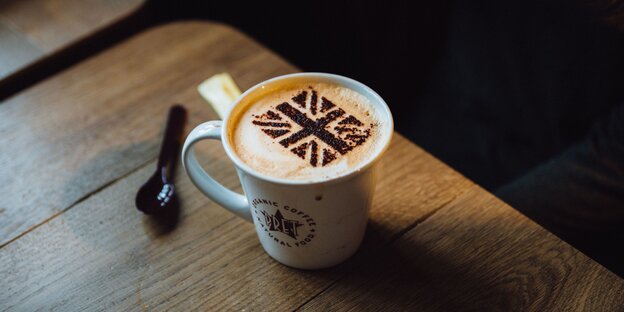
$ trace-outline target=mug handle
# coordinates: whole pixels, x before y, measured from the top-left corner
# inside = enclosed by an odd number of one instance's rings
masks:
[[[252,217],[248,201],[245,196],[236,192],[230,190],[212,178],[202,167],[198,162],[195,155],[194,144],[205,139],[209,139],[222,140],[221,134],[222,124],[220,120],[206,122],[199,125],[189,134],[184,144],[182,151],[182,163],[184,168],[193,184],[205,195],[221,206],[247,221],[252,222]]]

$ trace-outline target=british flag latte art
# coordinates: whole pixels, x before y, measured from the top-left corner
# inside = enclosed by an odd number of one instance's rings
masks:
[[[263,174],[279,178],[304,181],[322,180],[343,175],[355,170],[369,159],[379,147],[380,127],[378,113],[368,98],[351,89],[335,84],[315,82],[283,85],[264,92],[256,97],[252,97],[243,109],[233,118],[234,122],[230,138],[235,153],[247,165]]]

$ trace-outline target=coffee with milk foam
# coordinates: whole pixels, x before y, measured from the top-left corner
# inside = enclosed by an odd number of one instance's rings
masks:
[[[232,116],[232,125],[229,139],[237,156],[250,167],[263,174],[274,177],[299,181],[319,181],[346,175],[369,161],[380,147],[380,121],[379,114],[368,98],[361,94],[348,88],[333,84],[316,82],[283,85],[249,100],[245,107]]]

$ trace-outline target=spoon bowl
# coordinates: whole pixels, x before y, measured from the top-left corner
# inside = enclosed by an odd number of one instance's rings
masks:
[[[164,177],[157,172],[138,190],[135,200],[136,207],[141,211],[147,214],[156,214],[161,213],[165,210],[170,209],[177,209],[178,202],[173,183],[168,182],[165,177]]]

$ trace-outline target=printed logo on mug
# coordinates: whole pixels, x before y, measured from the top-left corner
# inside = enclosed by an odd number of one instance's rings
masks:
[[[312,242],[316,233],[316,222],[311,216],[304,212],[295,208],[287,206],[281,206],[276,202],[260,198],[252,200],[251,204],[257,223],[266,234],[277,243],[286,247],[302,247]]]
[[[225,208],[253,223],[262,246],[270,256],[282,263],[296,268],[313,269],[328,267],[344,261],[356,251],[363,239],[375,185],[375,165],[388,146],[393,132],[393,120],[389,109],[381,97],[368,87],[354,80],[338,75],[319,73],[299,73],[272,78],[251,88],[238,98],[223,121],[210,121],[197,126],[187,137],[182,153],[183,165],[191,180],[204,194]],[[236,167],[245,195],[238,194],[224,187],[209,176],[197,162],[193,149],[195,143],[205,139],[220,139],[226,152]]]

